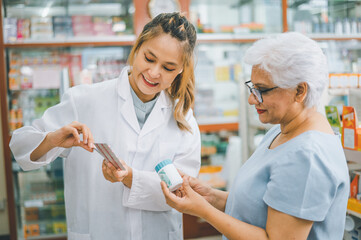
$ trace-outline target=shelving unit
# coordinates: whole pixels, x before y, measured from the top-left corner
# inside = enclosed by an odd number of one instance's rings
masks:
[[[21,42],[8,43],[4,44],[4,48],[25,48],[42,47],[40,48],[47,47],[73,47],[77,46],[81,47],[88,46],[129,46],[134,44],[135,39],[135,35],[125,35],[123,36],[98,36],[92,37],[92,41],[89,41],[89,37],[79,37],[57,38],[53,38],[42,40],[27,39]]]
[[[351,210],[347,209],[347,214],[349,214],[356,217],[361,219],[361,214]]]
[[[345,155],[347,161],[351,161],[357,163],[357,164],[361,164],[361,151],[352,150],[346,149],[344,149]]]

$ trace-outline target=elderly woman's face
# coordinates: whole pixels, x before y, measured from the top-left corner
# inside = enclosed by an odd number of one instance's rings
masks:
[[[249,95],[248,101],[250,105],[255,105],[255,107],[259,116],[259,120],[263,123],[279,124],[286,123],[293,118],[295,113],[293,109],[293,104],[295,104],[295,97],[296,91],[288,89],[276,88],[277,87],[273,82],[270,75],[265,71],[256,66],[252,67],[252,73],[251,80],[254,88],[260,90],[261,92],[269,89],[274,88],[274,89],[262,93],[263,102],[258,101],[256,97],[252,94]]]

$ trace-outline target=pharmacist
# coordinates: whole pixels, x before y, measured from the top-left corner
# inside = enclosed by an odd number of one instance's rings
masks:
[[[47,110],[41,119],[34,121],[33,125],[24,127],[15,131],[10,142],[10,147],[19,165],[25,170],[37,169],[50,163],[59,156],[66,156],[64,173],[66,214],[69,240],[127,240],[182,239],[182,214],[167,206],[160,185],[160,180],[154,168],[161,160],[170,159],[177,168],[192,176],[197,176],[200,166],[200,133],[191,109],[194,99],[194,79],[193,52],[196,40],[196,31],[190,22],[179,13],[159,14],[146,25],[135,43],[128,60],[130,67],[124,69],[118,79],[91,85],[83,85],[72,88],[62,98],[61,103]],[[109,144],[127,170],[116,170],[101,157],[97,152],[93,152],[94,142]]]

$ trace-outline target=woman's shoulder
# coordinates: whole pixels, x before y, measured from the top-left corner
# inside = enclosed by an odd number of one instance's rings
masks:
[[[318,169],[323,169],[333,173],[333,175],[345,175],[347,171],[347,164],[343,150],[342,146],[341,141],[338,136],[327,133],[312,130],[305,132],[294,139],[290,141],[283,147],[281,152],[284,157],[282,161],[288,164],[290,158],[292,160],[292,164],[309,167],[312,166],[316,167]]]

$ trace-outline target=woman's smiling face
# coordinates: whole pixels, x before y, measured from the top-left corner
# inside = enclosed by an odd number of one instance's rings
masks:
[[[136,55],[133,64],[131,73],[129,77],[131,86],[139,98],[144,102],[150,101],[161,91],[170,87],[172,83],[177,76],[183,69],[183,64],[182,60],[183,54],[183,50],[179,41],[168,34],[162,34],[143,43]]]

